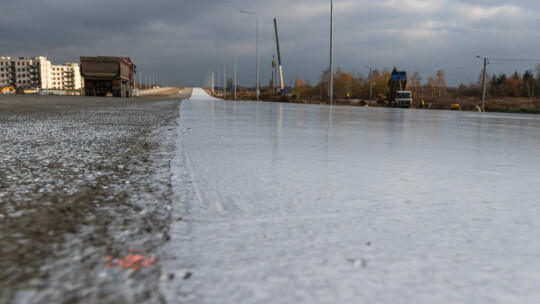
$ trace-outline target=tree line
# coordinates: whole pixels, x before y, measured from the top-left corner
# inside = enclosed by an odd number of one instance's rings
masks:
[[[386,68],[382,70],[374,69],[370,77],[356,72],[345,72],[339,67],[334,74],[333,84],[334,88],[334,97],[344,99],[348,97],[355,99],[370,99],[370,92],[372,99],[380,99],[387,94],[387,86],[391,72]],[[483,71],[481,71],[477,81],[466,84],[461,84],[457,87],[447,87],[444,70],[438,70],[435,74],[428,77],[424,83],[419,71],[409,75],[408,90],[412,91],[414,98],[452,98],[476,96],[482,96],[482,87]],[[527,70],[522,74],[516,71],[512,75],[500,74],[486,75],[486,93],[488,97],[501,98],[511,97],[532,98],[540,96],[540,63],[534,70]],[[297,75],[295,80],[293,92],[299,99],[324,100],[328,99],[329,69],[325,69],[321,75],[317,84],[313,84],[308,80],[303,80]]]

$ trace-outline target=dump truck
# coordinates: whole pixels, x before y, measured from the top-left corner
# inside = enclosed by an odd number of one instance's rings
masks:
[[[85,89],[85,96],[106,96],[111,93],[113,97],[132,97],[134,86],[134,75],[136,71],[136,67],[131,61],[130,57],[120,57],[98,56],[96,57],[80,57],[81,65],[81,75],[84,79]]]
[[[412,91],[406,91],[406,88],[408,80],[408,76],[407,72],[403,71],[398,71],[397,67],[394,67],[389,80],[388,85],[387,101],[390,106],[397,107],[411,107],[412,103]]]

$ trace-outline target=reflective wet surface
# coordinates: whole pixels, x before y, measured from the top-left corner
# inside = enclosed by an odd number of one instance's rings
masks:
[[[180,129],[185,130],[177,140],[177,153],[172,166],[176,205],[174,216],[184,220],[173,223],[167,251],[172,254],[162,265],[178,279],[189,273],[188,279],[172,280],[161,284],[161,290],[169,302],[196,303],[428,303],[440,302],[477,303],[537,302],[540,298],[536,283],[540,278],[539,202],[540,166],[540,120],[539,116],[400,109],[346,107],[211,100],[198,90],[191,99],[182,103]]]
[[[539,300],[540,258],[538,187],[540,183],[540,117],[532,115],[503,114],[291,104],[217,100],[196,89],[191,99],[182,101],[190,92],[167,98],[123,100],[97,98],[0,96],[0,299],[1,303],[449,303],[534,303]]]

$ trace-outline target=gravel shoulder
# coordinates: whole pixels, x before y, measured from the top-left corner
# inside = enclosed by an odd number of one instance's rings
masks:
[[[168,230],[173,219],[170,214],[172,199],[170,163],[174,156],[181,100],[192,94],[189,89],[179,94],[161,98],[124,99],[56,96],[0,96],[0,131],[2,142],[0,149],[0,273],[0,303],[158,303],[164,301],[157,287],[161,276],[159,247],[169,239]],[[149,263],[139,269],[119,267],[121,258],[129,255],[143,256]]]

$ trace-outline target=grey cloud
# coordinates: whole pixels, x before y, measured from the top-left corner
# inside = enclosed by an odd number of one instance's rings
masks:
[[[50,59],[57,63],[77,60],[80,55],[123,55],[133,57],[142,73],[185,84],[201,84],[208,71],[225,61],[228,71],[232,71],[233,53],[237,51],[239,80],[242,85],[254,85],[255,51],[254,16],[239,14],[238,9],[254,10],[259,13],[261,81],[265,85],[270,77],[270,62],[275,47],[272,18],[277,17],[286,79],[289,84],[296,74],[315,83],[328,64],[329,46],[329,3],[325,0],[301,1],[259,1],[237,0],[206,1],[142,0],[89,1],[45,0],[0,0],[0,6],[9,10],[0,20],[0,55],[31,56],[47,54]],[[343,70],[366,73],[364,65],[371,65],[380,69],[397,65],[412,72],[421,71],[425,80],[431,71],[448,68],[447,80],[451,83],[477,81],[477,68],[458,70],[452,68],[477,62],[475,55],[521,58],[537,57],[538,42],[533,38],[540,23],[534,12],[540,8],[540,3],[533,1],[401,1],[399,5],[384,5],[386,1],[336,1],[335,40],[335,61]],[[495,9],[502,6],[517,6],[519,15],[508,13],[479,18],[474,15],[474,9]],[[535,63],[528,65],[491,65],[489,70],[495,73],[532,68]]]

